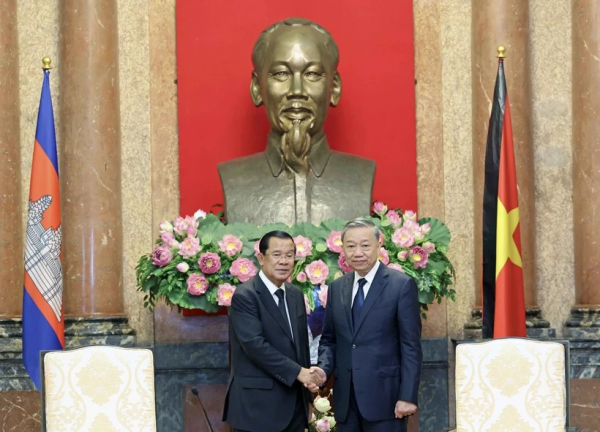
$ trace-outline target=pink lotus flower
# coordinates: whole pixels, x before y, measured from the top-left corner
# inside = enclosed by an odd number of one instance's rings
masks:
[[[408,256],[408,252],[404,250],[399,252],[398,252],[397,256],[398,260],[402,261],[403,262],[407,260]]]
[[[191,274],[187,280],[187,292],[191,295],[199,296],[205,294],[208,288],[208,282],[205,276],[201,274]]]
[[[195,236],[197,233],[197,228],[192,226],[189,226],[186,231],[187,235],[190,236]]]
[[[394,228],[396,228],[401,224],[402,220],[400,216],[397,211],[393,210],[389,210],[386,215],[388,220],[389,220]]]
[[[316,429],[320,432],[329,432],[331,428],[330,425],[329,420],[326,418],[322,418],[324,419],[316,420],[315,425]]]
[[[433,253],[435,250],[435,245],[431,242],[426,242],[422,244],[422,246],[427,252],[429,254]]]
[[[257,257],[260,252],[259,246],[260,244],[260,240],[257,240],[254,244],[253,248],[254,250],[254,256]]]
[[[373,204],[373,209],[375,213],[381,216],[385,214],[387,212],[388,208],[383,202],[379,201],[378,201]]]
[[[392,238],[392,242],[398,246],[405,248],[407,248],[413,245],[415,240],[413,232],[405,226],[404,227],[396,229],[393,234]]]
[[[414,268],[425,268],[428,262],[428,254],[424,248],[418,246],[414,246],[416,247],[411,248],[409,256],[413,264]]]
[[[343,245],[341,237],[342,232],[340,231],[332,231],[326,240],[326,245],[329,250],[335,253],[341,253],[342,251],[342,245]]]
[[[380,248],[378,255],[378,260],[380,261],[385,265],[387,265],[389,262],[389,255],[388,251],[384,248]]]
[[[179,235],[185,235],[189,227],[197,228],[199,223],[192,217],[188,216],[184,217],[178,216],[174,221],[174,231]]]
[[[404,273],[404,271],[401,265],[394,263],[389,263],[387,266],[388,268]]]
[[[206,218],[206,212],[202,211],[204,210],[199,209],[194,213],[193,218],[197,220]]]
[[[218,272],[221,267],[221,263],[220,258],[216,253],[210,252],[201,254],[198,263],[201,271],[205,274],[213,274]]]
[[[164,246],[165,246],[172,249],[176,242],[178,244],[172,232],[171,232],[166,231],[161,233],[161,240]]]
[[[222,252],[231,257],[235,255],[242,250],[243,244],[241,240],[235,236],[230,234],[225,234],[222,240],[217,242]]]
[[[408,229],[412,232],[413,232],[416,230],[420,229],[420,225],[415,221],[408,219],[410,220],[405,220],[403,227],[407,228]]]
[[[304,294],[304,298],[306,314],[309,315],[311,314],[311,310],[308,297],[305,295]]]
[[[157,266],[162,267],[168,264],[172,259],[172,253],[168,248],[164,247],[157,247],[154,251],[152,255],[152,260],[153,264]]]
[[[219,285],[217,293],[217,301],[218,305],[223,306],[227,306],[227,307],[231,306],[232,297],[236,288],[237,287],[225,282],[224,284]]]
[[[425,235],[429,234],[431,231],[431,226],[429,222],[426,223],[421,226],[421,228],[422,230]]]
[[[199,239],[195,237],[187,237],[180,243],[179,254],[184,257],[190,258],[194,256],[199,252],[201,248],[199,244]]]
[[[296,276],[296,280],[301,283],[302,283],[306,282],[307,278],[307,277],[306,273],[301,271]]]
[[[342,252],[339,257],[338,261],[338,265],[343,272],[347,273],[353,271],[353,269],[348,265],[346,261],[345,254]]]
[[[306,268],[306,273],[309,279],[312,284],[317,285],[321,284],[325,282],[329,274],[329,269],[327,265],[321,260],[317,260],[309,264]]]
[[[179,272],[184,273],[186,273],[188,270],[189,272],[189,264],[185,263],[187,262],[182,262],[178,264],[177,264],[176,268]]]
[[[294,240],[296,247],[296,256],[301,258],[307,256],[312,255],[311,248],[312,250],[312,241],[306,237],[300,236],[295,237]]]
[[[318,293],[318,297],[320,301],[322,306],[325,308],[327,303],[328,293],[328,286],[323,284],[324,285],[321,285]]]
[[[244,258],[237,258],[231,265],[230,272],[233,276],[237,277],[241,282],[245,282],[257,274],[257,269],[254,264],[250,259]]]
[[[172,232],[174,228],[172,224],[168,221],[163,221],[159,226],[161,235],[164,232]]]
[[[406,210],[403,216],[404,220],[409,220],[416,221],[417,217],[416,212],[415,212],[411,210]]]
[[[421,242],[424,238],[424,234],[421,227],[420,226],[414,230],[413,233],[415,238],[415,242]]]

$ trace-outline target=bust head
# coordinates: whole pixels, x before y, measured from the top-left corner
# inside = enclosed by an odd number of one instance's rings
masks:
[[[252,100],[256,107],[264,104],[272,131],[281,135],[281,150],[286,164],[295,171],[307,168],[307,158],[311,145],[311,138],[323,133],[323,129],[328,107],[337,105],[341,95],[341,81],[337,68],[339,57],[337,45],[329,33],[317,24],[302,18],[291,18],[274,24],[262,32],[254,46],[252,57],[254,67],[250,89]]]

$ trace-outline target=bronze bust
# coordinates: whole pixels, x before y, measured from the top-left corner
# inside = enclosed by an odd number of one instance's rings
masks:
[[[331,150],[323,129],[328,107],[337,105],[341,95],[341,79],[337,69],[339,56],[337,45],[329,33],[317,24],[302,18],[291,18],[274,24],[262,32],[254,46],[252,56],[253,68],[250,91],[254,106],[264,105],[271,126],[266,151],[219,164],[218,169],[224,193],[227,222],[247,222],[261,225],[279,221],[289,225],[301,222],[319,223],[328,218],[351,219],[369,213],[372,197],[375,161]]]

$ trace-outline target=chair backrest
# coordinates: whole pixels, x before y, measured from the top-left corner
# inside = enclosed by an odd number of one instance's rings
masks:
[[[456,349],[456,419],[458,432],[511,431],[564,431],[568,423],[568,342],[540,341],[521,338],[506,338],[483,342],[459,344]]]
[[[42,354],[42,422],[44,431],[53,432],[87,432],[156,431],[156,420],[153,353],[147,349],[124,348],[107,346],[91,346],[72,350],[47,352]]]

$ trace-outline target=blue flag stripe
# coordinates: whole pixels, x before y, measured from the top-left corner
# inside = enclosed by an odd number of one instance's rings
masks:
[[[23,310],[23,334],[27,334],[27,338],[23,338],[23,362],[27,371],[38,390],[41,388],[40,365],[40,351],[45,350],[62,350],[61,344],[55,332],[43,315],[33,300],[29,295],[26,289],[24,289]]]
[[[58,161],[55,130],[53,110],[49,80],[49,71],[44,71],[44,78],[41,95],[36,133],[36,139],[53,165],[58,176]]]

